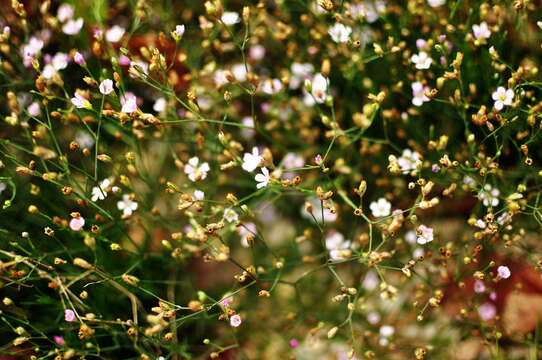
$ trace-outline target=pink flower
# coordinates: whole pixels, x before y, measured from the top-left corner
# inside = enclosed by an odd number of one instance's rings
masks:
[[[113,81],[110,79],[106,79],[102,81],[99,86],[100,93],[104,94],[102,95],[107,95],[113,92]]]
[[[115,25],[105,32],[105,37],[108,42],[110,42],[115,43],[121,40],[121,39],[125,32],[125,29],[117,25]]]
[[[293,338],[291,340],[290,338],[289,344],[292,349],[294,349],[298,347],[299,345],[299,341],[297,339]]]
[[[63,346],[65,343],[65,341],[63,337],[61,336],[56,335],[52,337],[54,338],[53,339],[55,343],[59,346]]]
[[[74,311],[70,309],[66,309],[65,312],[65,321],[70,322],[76,321],[75,320],[75,315]]]
[[[478,312],[480,317],[483,321],[488,321],[494,318],[496,314],[496,306],[491,303],[488,302],[483,304],[478,308]]]
[[[83,228],[85,224],[85,220],[83,217],[79,216],[79,217],[72,218],[69,224],[69,227],[74,231],[79,231]]]
[[[509,278],[511,275],[510,269],[506,266],[499,266],[497,270],[497,273],[500,278],[505,279]]]
[[[486,288],[483,282],[479,280],[476,280],[474,284],[474,291],[477,293],[481,293],[485,292]]]
[[[242,321],[241,316],[237,314],[230,317],[230,325],[233,327],[239,327],[241,325]]]
[[[83,55],[79,52],[76,52],[73,57],[75,63],[79,65],[84,65],[86,62]]]
[[[78,93],[75,93],[73,98],[71,99],[71,103],[77,108],[83,108],[90,109],[93,107],[92,106],[89,101]]]

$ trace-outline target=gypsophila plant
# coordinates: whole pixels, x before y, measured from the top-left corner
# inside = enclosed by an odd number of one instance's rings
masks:
[[[537,0],[231,0],[29,1],[3,0],[0,25],[0,359],[535,359],[542,354],[540,330],[542,315],[542,115],[542,3]]]

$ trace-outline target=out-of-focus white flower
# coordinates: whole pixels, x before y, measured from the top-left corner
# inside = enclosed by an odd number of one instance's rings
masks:
[[[82,108],[91,109],[92,107],[91,103],[85,98],[78,93],[75,93],[73,98],[71,98],[71,103],[77,108]]]
[[[35,101],[36,102],[32,102],[27,108],[27,111],[30,116],[36,117],[40,115],[41,113],[40,105],[39,102]]]
[[[415,151],[408,149],[404,149],[400,158],[398,158],[397,162],[402,172],[407,173],[417,169],[421,162],[419,153]]]
[[[428,102],[431,100],[425,95],[425,91],[429,89],[426,85],[425,87],[421,82],[415,82],[411,84],[412,92],[412,104],[416,106],[422,106],[424,102]]]
[[[294,62],[291,66],[291,75],[289,83],[289,87],[292,89],[297,89],[304,84],[304,81],[311,78],[314,71],[314,66],[309,63],[300,63]]]
[[[351,241],[345,239],[342,233],[337,232],[333,232],[326,237],[325,242],[326,248],[329,252],[329,255],[331,259],[336,261],[341,260],[347,259],[351,254],[350,245],[351,247]]]
[[[507,279],[511,276],[511,272],[509,268],[506,266],[499,266],[497,269],[497,273],[499,277],[503,279]]]
[[[257,189],[260,189],[264,187],[267,187],[270,180],[271,179],[269,171],[266,167],[262,167],[261,169],[261,173],[256,175],[255,178],[257,182]]]
[[[230,326],[234,327],[238,327],[240,326],[242,322],[242,317],[241,319],[240,315],[237,314],[230,317]]]
[[[321,74],[322,73],[317,73],[312,80],[311,85],[311,93],[317,103],[324,103],[326,99],[327,95],[328,85],[328,79]]]
[[[483,321],[488,321],[492,319],[496,316],[496,306],[491,303],[487,302],[483,304],[478,308],[478,313],[480,317]]]
[[[224,12],[221,18],[221,21],[226,25],[232,25],[236,24],[240,22],[240,17],[238,13],[237,12],[233,12],[229,11],[231,12]]]
[[[205,196],[205,193],[203,191],[199,190],[195,190],[194,193],[194,198],[199,201],[200,201],[204,200]]]
[[[207,173],[209,172],[210,168],[208,162],[199,163],[199,157],[192,157],[185,166],[184,169],[185,174],[187,174],[190,180],[194,182],[196,181],[203,180],[207,177]]]
[[[107,95],[113,92],[113,81],[110,79],[105,79],[100,83],[99,88],[100,93],[104,94],[102,95]]]
[[[70,35],[75,35],[79,33],[83,26],[84,22],[85,21],[81,18],[75,19],[77,20],[71,19],[69,20],[63,25],[62,30],[65,34]]]
[[[414,63],[416,68],[421,70],[424,69],[429,69],[431,65],[433,60],[432,59],[426,52],[422,51],[421,50],[418,54],[414,54],[411,58],[412,63]]]
[[[237,81],[242,82],[246,81],[247,77],[247,67],[249,71],[250,70],[250,66],[245,66],[245,64],[239,63],[232,66],[231,70],[234,77]]]
[[[446,2],[446,0],[427,0],[428,3],[431,7],[436,8],[434,7],[439,7],[445,4]]]
[[[239,217],[237,213],[231,208],[226,208],[228,209],[225,209],[223,217],[224,217],[224,219],[230,223],[235,222],[237,222]]]
[[[380,281],[379,277],[377,275],[374,271],[368,271],[362,283],[363,288],[368,291],[372,291],[372,290],[376,289]]]
[[[348,42],[349,39],[352,32],[352,28],[341,23],[335,23],[328,31],[328,33],[334,42],[339,43],[344,43]]]
[[[252,172],[259,166],[263,159],[261,155],[259,154],[259,150],[256,146],[252,148],[252,153],[245,153],[243,157],[243,162],[242,167],[245,171],[250,172]]]
[[[255,235],[257,230],[255,224],[251,222],[248,223],[242,225],[244,226],[242,226],[238,227],[238,231],[241,237],[240,241],[242,246],[247,248],[251,246],[250,245],[248,241],[248,237],[251,236],[251,237]]]
[[[167,102],[165,98],[161,97],[157,99],[156,99],[154,104],[152,109],[158,113],[161,113],[165,111],[166,110]]]
[[[514,91],[511,89],[507,89],[501,86],[502,87],[498,87],[496,91],[492,93],[492,98],[495,102],[494,107],[497,111],[501,111],[504,107],[505,106],[511,106],[514,98]]]
[[[123,216],[127,217],[132,215],[134,211],[138,209],[138,203],[132,200],[131,196],[128,194],[123,194],[122,200],[117,202],[117,208],[122,211],[123,211]]]
[[[64,3],[59,6],[57,12],[57,18],[59,22],[63,23],[68,20],[73,18],[74,14],[74,8],[70,4]]]
[[[261,85],[261,89],[265,94],[272,95],[279,93],[282,89],[283,87],[282,82],[278,79],[267,79],[263,81]]]
[[[479,191],[478,198],[483,201],[482,202],[484,206],[489,207],[494,207],[498,205],[499,203],[499,198],[500,192],[497,188],[493,188],[490,184],[485,184],[482,190]]]
[[[119,42],[125,33],[125,29],[119,25],[115,25],[109,29],[105,32],[105,39],[109,42],[114,43]]]
[[[121,99],[121,103],[123,103],[122,105],[121,112],[126,113],[132,113],[136,111],[137,109],[137,99],[135,95],[126,93]]]
[[[429,242],[433,241],[434,238],[433,229],[422,224],[422,225],[418,226],[417,231],[417,243],[421,245],[423,245]]]
[[[79,231],[83,228],[85,224],[85,219],[81,216],[77,216],[79,217],[72,218],[70,221],[69,226],[71,230],[75,231]]]
[[[257,44],[252,46],[249,50],[249,58],[252,60],[257,61],[261,60],[265,57],[266,49],[261,45]]]
[[[370,207],[371,212],[374,217],[382,217],[389,216],[391,213],[391,203],[384,198],[380,198],[375,202],[371,202]]]
[[[182,25],[176,25],[176,27],[174,31],[174,33],[177,38],[178,39],[182,38],[185,32],[185,26],[184,24]]]
[[[255,125],[254,120],[251,116],[247,116],[242,119],[242,123],[244,127],[241,129],[241,133],[243,137],[243,138],[248,139],[252,138],[255,134],[255,130],[254,129]]]
[[[473,32],[475,39],[480,40],[484,40],[488,39],[491,35],[491,32],[486,22],[485,21],[479,24],[474,24],[472,27]]]

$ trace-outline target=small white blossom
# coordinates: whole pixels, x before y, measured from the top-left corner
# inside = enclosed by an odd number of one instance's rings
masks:
[[[502,87],[498,87],[496,91],[492,93],[492,98],[495,102],[494,104],[494,108],[498,111],[502,110],[505,106],[511,106],[514,98],[514,91],[511,89],[507,89],[501,86]]]
[[[429,89],[426,85],[425,87],[421,82],[415,82],[411,85],[413,97],[412,100],[412,104],[416,106],[422,106],[424,102],[428,102],[431,100],[425,95],[425,91]]]
[[[242,321],[241,316],[237,314],[230,317],[230,326],[235,327],[239,327],[241,325]]]
[[[391,213],[391,203],[384,198],[380,198],[375,202],[371,202],[370,207],[373,216],[376,217],[382,217],[389,216]]]
[[[194,193],[194,198],[199,201],[200,201],[204,200],[205,196],[205,193],[203,191],[199,190],[195,190]]]
[[[239,217],[237,213],[231,208],[226,208],[228,209],[225,209],[223,217],[224,217],[224,219],[230,223],[235,222],[237,222]]]
[[[328,33],[334,42],[339,43],[344,43],[348,42],[349,39],[352,32],[352,28],[341,23],[335,23],[328,31]]]
[[[473,32],[475,39],[480,40],[484,40],[488,39],[491,35],[491,32],[486,22],[485,21],[479,24],[474,24],[472,27]]]
[[[92,190],[91,200],[94,202],[98,200],[104,200],[107,196],[107,191],[108,191],[111,184],[110,180],[106,178],[97,186],[93,187]]]
[[[485,184],[482,190],[479,192],[478,197],[482,202],[484,206],[489,207],[494,207],[498,205],[499,203],[499,198],[500,192],[497,188],[493,188],[490,184]]]
[[[85,98],[78,93],[75,93],[73,98],[71,99],[71,103],[77,108],[82,108],[91,109],[92,107],[91,103]]]
[[[121,98],[121,103],[123,103],[122,105],[121,112],[126,113],[132,113],[136,111],[137,109],[137,99],[135,95],[131,94],[125,94],[125,96]]]
[[[134,211],[138,209],[138,203],[132,200],[130,195],[128,194],[123,194],[122,200],[117,202],[117,208],[122,211],[123,211],[123,216],[127,217],[132,215]]]
[[[427,0],[428,3],[431,7],[436,8],[434,7],[439,7],[445,4],[446,2],[446,0]]]
[[[199,157],[193,157],[189,159],[188,164],[185,165],[184,170],[185,174],[187,174],[190,180],[194,182],[196,181],[203,180],[207,177],[207,173],[209,172],[210,168],[208,162],[199,163]]]
[[[100,83],[99,88],[100,93],[104,95],[107,95],[113,92],[113,81],[110,79],[105,79]]]
[[[314,77],[311,83],[311,93],[317,103],[324,103],[326,99],[327,95],[328,85],[328,79],[321,74],[322,73],[317,73]]]
[[[240,22],[240,17],[238,13],[236,12],[224,12],[221,18],[221,21],[226,25],[232,25],[236,24]]]
[[[259,151],[257,147],[253,147],[252,149],[252,153],[245,153],[243,157],[243,161],[242,168],[246,171],[248,172],[252,172],[259,166],[263,159],[261,155],[260,156]]]
[[[411,58],[412,63],[414,63],[416,68],[421,70],[424,69],[429,69],[431,65],[433,60],[432,59],[426,52],[422,51],[421,50],[418,54],[414,54]]]
[[[261,169],[261,173],[256,175],[254,179],[258,182],[257,185],[257,189],[260,189],[264,187],[267,187],[270,180],[270,175],[269,171],[266,167],[262,167]]]
[[[429,242],[433,241],[434,238],[433,229],[424,225],[420,225],[417,229],[417,242],[418,244],[423,245]]]
[[[68,20],[73,18],[74,14],[74,8],[70,4],[64,3],[59,6],[57,12],[57,19],[62,23],[63,23]]]
[[[122,37],[125,33],[125,29],[121,27],[118,25],[114,25],[114,26],[107,30],[105,34],[105,38],[108,42],[115,43],[120,41]]]
[[[83,26],[84,22],[85,21],[81,18],[75,19],[77,20],[71,19],[69,20],[63,25],[62,30],[65,34],[70,35],[75,35],[79,33]]]
[[[327,236],[325,240],[326,249],[329,251],[329,255],[331,259],[336,261],[341,260],[347,259],[351,254],[350,245],[351,247],[351,241],[345,239],[342,233],[337,232],[333,232]]]
[[[407,173],[412,172],[410,171],[416,170],[421,161],[420,159],[420,155],[418,152],[410,150],[411,149],[404,149],[402,155],[397,161],[398,164],[402,171],[402,172]]]

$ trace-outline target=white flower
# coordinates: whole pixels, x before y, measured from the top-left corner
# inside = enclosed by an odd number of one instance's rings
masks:
[[[208,172],[209,172],[210,168],[207,162],[202,162],[204,163],[199,164],[199,157],[193,157],[189,159],[188,164],[185,165],[184,170],[185,174],[187,174],[190,180],[194,182],[196,181],[203,180],[206,178]]]
[[[421,245],[423,245],[429,242],[433,241],[434,237],[433,233],[433,229],[424,225],[420,225],[417,229],[417,243]]]
[[[219,87],[220,87],[228,83],[229,82],[226,75],[227,74],[226,71],[219,69],[215,71],[213,78],[214,81],[216,86]]]
[[[300,155],[292,152],[288,152],[284,157],[282,162],[285,169],[289,169],[300,168],[304,166],[305,162],[304,158]]]
[[[491,32],[486,22],[484,21],[478,25],[476,24],[473,25],[472,28],[474,36],[477,40],[483,40],[487,39],[491,36]]]
[[[51,63],[54,69],[58,71],[59,70],[65,69],[68,65],[69,60],[69,56],[67,54],[59,52],[60,53],[56,53],[54,57],[52,58]]]
[[[40,105],[39,102],[35,101],[36,102],[32,102],[27,108],[27,111],[30,116],[36,117],[40,115],[41,113]]]
[[[243,161],[242,168],[246,171],[248,172],[252,172],[259,166],[263,159],[261,155],[260,156],[259,151],[257,147],[253,147],[252,149],[252,153],[245,153],[243,157]]]
[[[389,325],[384,325],[380,328],[379,332],[381,337],[387,338],[393,336],[395,331],[394,327],[393,327]]]
[[[257,189],[260,189],[267,186],[270,180],[270,175],[268,170],[266,167],[262,167],[261,169],[261,173],[256,175],[254,179],[258,182],[257,185]]]
[[[321,74],[322,73],[317,73],[314,77],[311,84],[311,93],[317,103],[324,103],[326,99],[328,86],[328,79]]]
[[[264,58],[266,51],[265,47],[262,46],[258,44],[254,45],[249,49],[249,55],[250,59],[257,61],[261,60]]]
[[[104,200],[107,196],[107,191],[108,191],[111,184],[110,180],[106,178],[101,182],[100,182],[99,186],[95,187],[92,188],[92,192],[91,199],[94,202],[98,200]]]
[[[81,147],[82,148],[90,148],[93,146],[95,142],[94,137],[91,136],[87,131],[83,130],[79,130],[76,134],[75,140]]]
[[[432,59],[426,52],[422,51],[421,50],[418,54],[414,54],[411,58],[412,63],[414,63],[416,68],[421,70],[424,69],[429,69],[431,65],[433,60]]]
[[[241,135],[242,133],[243,138],[248,139],[252,138],[255,134],[255,130],[254,129],[255,125],[253,117],[247,116],[242,119],[242,123],[243,127],[241,130]]]
[[[62,30],[65,34],[70,35],[75,35],[79,33],[82,28],[84,21],[81,17],[76,20],[70,19],[63,25]]]
[[[241,325],[242,321],[241,316],[237,314],[230,317],[230,326],[235,327],[239,327]]]
[[[297,89],[303,84],[305,80],[311,78],[314,71],[314,66],[309,63],[300,63],[294,62],[291,66],[291,77],[289,83],[289,87],[292,89]]]
[[[174,31],[175,35],[179,38],[180,38],[184,35],[185,31],[185,25],[176,25],[176,27]]]
[[[428,87],[424,87],[422,83],[420,82],[415,82],[411,84],[412,92],[412,104],[416,106],[422,106],[424,102],[428,102],[431,100],[425,95],[425,91],[428,90]]]
[[[73,18],[74,14],[74,8],[70,4],[64,3],[59,6],[57,12],[57,19],[62,23],[63,23],[68,20]]]
[[[157,99],[156,100],[153,106],[153,110],[159,113],[161,113],[165,111],[166,110],[167,102],[165,98],[161,97]]]
[[[332,202],[330,200],[324,201],[324,206],[322,209],[322,204],[320,199],[316,197],[312,197],[308,199],[307,198],[307,202],[311,204],[312,208],[312,215],[306,211],[306,207],[304,205],[301,209],[301,213],[304,218],[311,220],[313,220],[313,216],[320,222],[332,223],[336,221],[338,216],[337,214],[329,210],[329,206],[325,205],[332,205]]]
[[[401,169],[404,173],[407,173],[417,169],[417,168],[421,161],[420,159],[420,155],[418,152],[410,150],[411,149],[404,149],[402,155],[397,161],[398,164]]]
[[[224,12],[221,18],[221,21],[226,25],[232,25],[236,24],[240,22],[240,17],[238,13],[236,12]]]
[[[265,94],[272,95],[279,93],[282,89],[283,88],[282,83],[279,79],[265,79],[261,85],[261,89]]]
[[[479,192],[478,197],[482,202],[484,206],[489,207],[489,206],[494,207],[498,205],[499,204],[499,200],[498,196],[500,195],[500,191],[496,188],[493,188],[490,184],[486,184],[483,189]]]
[[[2,182],[0,182],[0,194],[4,191],[5,191],[7,187],[6,183]]]
[[[138,203],[132,200],[130,195],[128,194],[123,194],[123,196],[122,200],[117,202],[117,208],[122,211],[123,211],[123,216],[130,216],[138,207]]]
[[[73,218],[70,220],[69,227],[74,231],[79,231],[83,228],[85,224],[85,220],[82,216],[78,216],[78,217]]]
[[[507,89],[501,86],[502,87],[498,87],[496,91],[492,93],[492,99],[495,101],[494,106],[497,111],[498,111],[502,110],[504,106],[511,106],[514,98],[514,91],[511,89]]]
[[[507,279],[511,276],[511,272],[509,268],[506,266],[499,266],[497,270],[497,273],[499,277],[503,279]]]
[[[205,193],[203,191],[199,190],[195,190],[194,193],[194,198],[199,201],[200,201],[204,200],[205,196]]]
[[[377,275],[374,271],[370,270],[371,271],[368,271],[362,283],[362,287],[368,291],[372,291],[372,290],[376,289],[380,281],[379,277]]]
[[[128,113],[132,113],[136,111],[137,109],[137,99],[135,95],[131,94],[125,94],[125,96],[121,98],[121,102],[123,102],[122,109],[121,107],[121,112]]]
[[[32,36],[29,40],[29,42],[23,46],[22,54],[25,58],[25,66],[26,64],[26,60],[27,60],[36,56],[42,49],[44,45],[44,41],[36,37]]]
[[[108,42],[115,43],[121,40],[122,37],[125,33],[125,29],[121,27],[118,25],[114,25],[114,26],[107,30],[105,34],[105,38]]]
[[[350,249],[351,243],[349,240],[345,240],[344,235],[338,232],[333,232],[327,236],[325,240],[326,249],[329,251],[329,255],[331,259],[336,261],[339,260],[343,260],[347,258],[352,254]]]
[[[334,42],[338,43],[347,43],[352,32],[352,28],[341,23],[336,23],[335,25],[328,30],[328,33]]]
[[[375,202],[371,202],[370,207],[373,216],[376,217],[384,217],[390,215],[391,211],[391,203],[384,198],[380,198]]]
[[[226,208],[228,209],[225,209],[223,217],[224,217],[224,219],[230,223],[235,222],[237,222],[239,217],[237,213],[231,208]]]
[[[89,101],[78,93],[75,93],[73,98],[71,99],[71,103],[77,108],[83,108],[90,109],[93,107],[92,106]]]
[[[254,223],[248,222],[250,223],[247,223],[242,226],[238,227],[238,231],[241,237],[240,241],[242,246],[247,248],[251,246],[250,245],[248,241],[248,236],[253,237],[256,232],[257,231],[256,226]]]
[[[100,83],[99,88],[100,93],[104,95],[107,95],[113,92],[113,81],[110,79],[105,79]]]
[[[429,0],[427,1],[430,6],[434,8],[437,7],[439,7],[445,4],[446,2],[446,0]]]
[[[239,64],[234,64],[231,69],[232,73],[234,77],[237,81],[242,82],[246,81],[247,77],[247,67],[249,71],[250,70],[250,66],[246,66],[241,63],[237,63]]]

